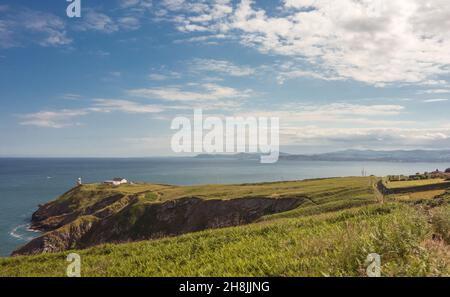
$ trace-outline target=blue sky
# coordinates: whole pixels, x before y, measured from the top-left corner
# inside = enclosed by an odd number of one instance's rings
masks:
[[[68,18],[66,12],[67,2],[63,0],[39,1],[7,0],[0,3],[0,156],[143,156],[170,155],[171,121],[177,115],[192,115],[194,107],[202,107],[206,114],[226,116],[267,115],[280,117],[282,150],[288,152],[311,153],[353,148],[364,149],[429,149],[448,148],[450,141],[450,121],[448,115],[450,104],[450,7],[446,0],[420,1],[339,1],[324,0],[240,1],[135,0],[82,1],[82,18]]]

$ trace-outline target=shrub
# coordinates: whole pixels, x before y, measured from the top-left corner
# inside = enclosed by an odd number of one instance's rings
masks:
[[[446,205],[448,206],[439,207],[433,211],[432,220],[432,224],[436,233],[448,244],[450,243],[450,206]]]

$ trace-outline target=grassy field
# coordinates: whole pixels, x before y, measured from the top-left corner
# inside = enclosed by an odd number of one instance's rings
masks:
[[[297,197],[307,196],[309,205],[338,204],[345,200],[345,205],[353,204],[358,205],[375,202],[372,193],[371,185],[374,181],[370,178],[348,177],[344,178],[319,179],[300,181],[278,182],[251,184],[217,185],[178,186],[147,184],[139,184],[114,186],[99,184],[86,184],[65,194],[55,201],[58,204],[69,204],[69,210],[82,212],[110,196],[117,195],[129,196],[134,194],[139,199],[138,205],[144,205],[150,203],[157,203],[185,197],[196,197],[204,199],[223,199],[221,200],[255,197],[268,197],[272,198]]]
[[[447,191],[443,190],[433,190],[431,191],[415,192],[404,194],[399,194],[392,197],[394,200],[404,202],[419,201],[432,199],[437,196],[443,194]]]
[[[188,186],[157,185],[153,184],[131,184],[121,185],[116,187],[108,185],[98,184],[84,184],[81,190],[85,193],[112,193],[133,194],[158,193],[158,201],[165,201],[182,197],[194,196],[206,199],[232,199],[253,196],[268,196],[276,198],[282,196],[306,194],[314,196],[326,196],[330,190],[336,192],[342,191],[347,192],[353,190],[367,189],[370,183],[370,178],[348,177],[342,178],[315,179],[300,181],[272,182],[265,183],[243,184],[233,184],[227,185],[219,184]]]
[[[188,187],[182,191],[183,187],[158,186],[149,193],[142,184],[126,190],[144,194],[142,203],[151,203],[156,200],[172,199],[186,195],[199,195],[203,197],[227,199],[260,195],[279,197],[305,194],[310,200],[294,210],[264,217],[257,222],[249,225],[203,231],[165,239],[119,244],[109,244],[78,251],[82,260],[81,272],[83,276],[365,276],[366,260],[368,253],[379,253],[382,260],[382,276],[450,276],[449,230],[450,222],[449,193],[441,193],[438,198],[428,197],[418,204],[397,202],[393,196],[379,204],[373,195],[373,178],[338,178],[295,182],[219,186],[215,185]],[[65,276],[67,264],[66,259],[68,252],[61,253],[0,259],[0,276]]]
[[[386,185],[388,188],[393,189],[405,188],[410,187],[421,186],[450,182],[444,179],[427,179],[425,180],[420,180],[404,181],[400,181],[388,182]]]

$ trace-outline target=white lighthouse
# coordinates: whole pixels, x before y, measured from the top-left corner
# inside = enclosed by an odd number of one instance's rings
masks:
[[[77,180],[77,186],[81,186],[82,184],[82,180],[80,176]]]

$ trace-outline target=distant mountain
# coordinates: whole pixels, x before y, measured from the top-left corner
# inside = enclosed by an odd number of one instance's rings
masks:
[[[200,154],[196,156],[195,157],[195,158],[204,159],[230,159],[247,160],[251,160],[255,159],[259,160],[262,154],[258,153],[239,153],[237,154]],[[280,158],[290,156],[290,154],[286,153],[280,152]]]
[[[450,162],[450,150],[404,150],[386,151],[364,150],[347,150],[343,151],[310,156],[319,160],[342,161],[376,161],[399,162]]]
[[[196,156],[195,157],[195,158],[204,159],[258,159],[260,158],[260,154],[254,153],[240,153],[236,154],[200,154]]]
[[[280,160],[294,160],[317,161],[374,161],[397,162],[450,162],[450,150],[399,150],[387,151],[365,150],[343,150],[345,151],[340,151],[328,153],[307,155],[301,154],[296,154],[280,153]],[[261,154],[255,153],[240,153],[238,154],[202,154],[195,157],[198,158],[219,158],[247,160],[259,159]]]

